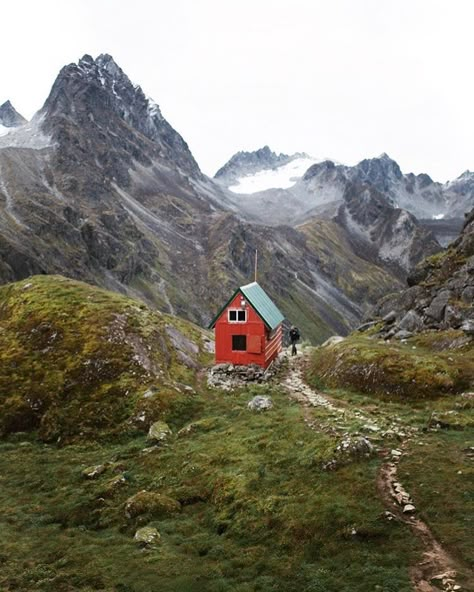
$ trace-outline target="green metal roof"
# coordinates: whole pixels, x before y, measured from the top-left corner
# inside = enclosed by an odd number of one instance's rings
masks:
[[[270,330],[275,329],[284,319],[283,315],[263,289],[255,282],[253,282],[239,288],[232,296],[215,317],[209,326],[212,329],[222,313],[239,292],[241,293],[262,319]]]
[[[276,328],[284,319],[283,315],[263,289],[255,281],[249,284],[240,288],[245,297],[261,317],[267,326],[272,330]]]

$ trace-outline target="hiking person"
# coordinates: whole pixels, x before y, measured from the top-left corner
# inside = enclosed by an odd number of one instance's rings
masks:
[[[291,353],[292,356],[297,355],[297,351],[296,344],[299,341],[300,337],[300,333],[297,327],[293,326],[292,326],[289,333],[290,341],[292,346]]]

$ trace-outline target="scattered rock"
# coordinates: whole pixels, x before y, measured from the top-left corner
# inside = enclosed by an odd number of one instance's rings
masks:
[[[391,456],[394,458],[398,458],[402,456],[402,452],[401,451],[396,449],[392,449],[391,452]]]
[[[381,431],[381,428],[375,425],[369,424],[364,424],[361,429],[361,431],[365,431],[375,433],[377,433]]]
[[[255,411],[265,411],[270,409],[274,406],[271,397],[265,396],[256,396],[248,402],[248,409]]]
[[[146,526],[137,530],[135,534],[134,539],[136,542],[146,546],[158,543],[160,540],[161,536],[157,529],[153,527]]]
[[[461,330],[467,335],[471,337],[474,336],[474,320],[468,319],[463,322],[461,326]]]
[[[162,421],[157,421],[150,426],[147,438],[151,441],[158,442],[164,442],[172,435],[172,431],[166,423]]]
[[[251,382],[262,383],[271,379],[286,360],[286,356],[279,356],[266,370],[260,366],[255,364],[245,365],[221,364],[217,364],[210,369],[207,380],[208,386],[225,390],[231,390],[239,387]]]
[[[431,578],[431,583],[441,583],[445,589],[447,588],[451,590],[454,590],[456,574],[455,570],[451,570],[446,572],[436,575]],[[461,587],[456,588],[459,590]]]
[[[408,339],[413,336],[413,333],[409,331],[405,330],[399,330],[401,331],[397,331],[393,336],[394,339],[400,340],[404,340]]]
[[[160,447],[156,445],[148,447],[146,447],[141,450],[141,453],[144,454],[149,454],[157,451],[160,450]]]
[[[107,466],[103,464],[99,465],[93,466],[91,466],[87,468],[82,471],[82,476],[87,479],[94,479],[101,475],[102,474],[107,470]]]
[[[413,504],[409,504],[409,503],[403,506],[403,513],[414,513],[416,510],[415,506]]]
[[[209,353],[215,353],[215,344],[214,340],[209,339],[205,337],[204,337],[202,342],[204,350]]]
[[[166,325],[166,332],[170,339],[175,349],[179,351],[183,351],[191,355],[198,355],[199,351],[199,348],[197,344],[189,339],[182,333],[172,325]]]
[[[397,315],[396,311],[392,310],[390,312],[383,317],[382,321],[387,324],[389,324],[395,322]]]

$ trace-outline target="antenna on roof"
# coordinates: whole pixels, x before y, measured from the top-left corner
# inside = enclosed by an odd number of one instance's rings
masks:
[[[256,248],[255,253],[255,271],[254,275],[255,277],[254,281],[257,282],[257,271],[258,255],[258,251]]]

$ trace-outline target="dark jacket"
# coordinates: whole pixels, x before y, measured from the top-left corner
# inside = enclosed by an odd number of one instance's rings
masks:
[[[298,329],[296,328],[290,330],[289,335],[291,343],[296,343],[300,338],[300,334]]]

